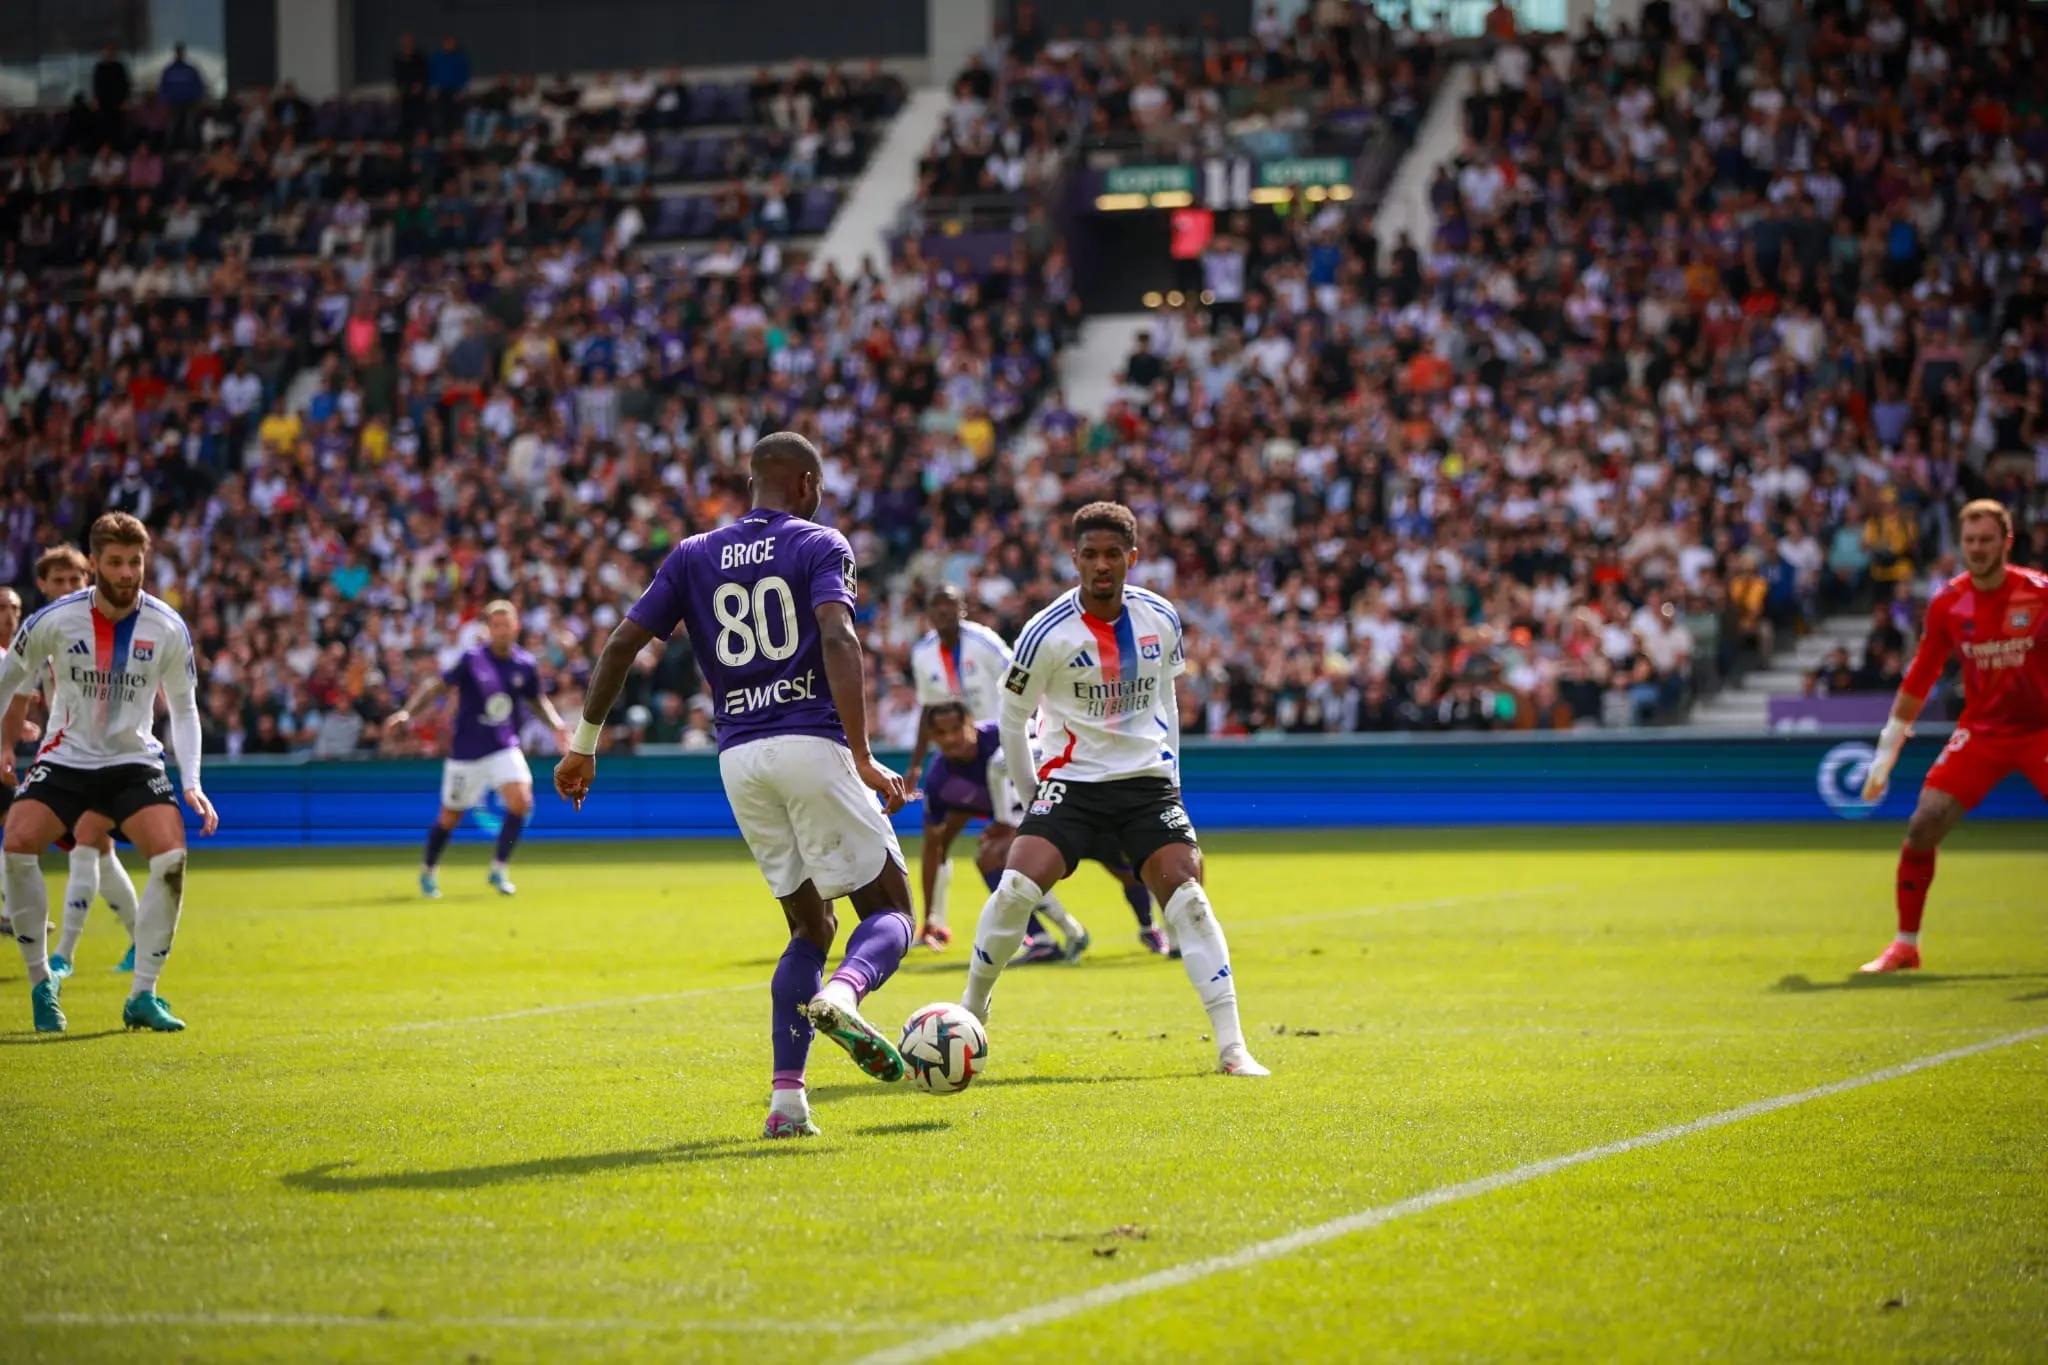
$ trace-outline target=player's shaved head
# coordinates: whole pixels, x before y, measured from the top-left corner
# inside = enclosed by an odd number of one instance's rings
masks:
[[[770,434],[757,443],[750,454],[750,469],[755,507],[785,511],[807,519],[814,516],[819,502],[822,480],[822,462],[816,447],[799,433],[785,431]]]

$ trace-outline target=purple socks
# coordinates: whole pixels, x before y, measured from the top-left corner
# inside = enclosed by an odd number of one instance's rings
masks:
[[[429,826],[423,859],[424,865],[430,869],[437,866],[452,836],[452,831],[435,822]]]
[[[1140,882],[1124,885],[1123,891],[1141,929],[1153,927],[1154,921],[1151,895],[1145,886]]]
[[[500,864],[508,862],[522,832],[525,820],[524,816],[507,813],[497,835],[494,858]]]
[[[772,1090],[802,1089],[806,1062],[814,1031],[802,1009],[820,989],[826,953],[804,938],[792,937],[779,961],[771,981],[771,1008],[773,1059]]]
[[[905,911],[892,910],[870,916],[859,923],[849,939],[844,959],[832,979],[850,986],[858,999],[862,998],[885,983],[897,968],[913,937],[911,918]]]

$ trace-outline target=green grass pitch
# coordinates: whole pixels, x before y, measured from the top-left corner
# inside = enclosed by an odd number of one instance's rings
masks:
[[[957,1098],[873,1085],[822,1042],[810,1069],[820,1140],[765,1143],[767,977],[783,939],[779,916],[737,843],[526,849],[513,901],[489,893],[479,849],[453,853],[439,904],[412,895],[415,853],[195,853],[178,947],[161,989],[192,1027],[176,1037],[120,1033],[119,928],[98,906],[64,997],[72,1033],[36,1039],[18,958],[0,964],[0,1360],[560,1361],[603,1358],[850,1361],[1438,1189],[2048,1024],[2048,826],[1966,827],[1942,855],[1917,979],[1851,980],[1888,935],[1896,828],[1220,836],[1210,841],[1210,886],[1230,938],[1249,1035],[1270,1082],[1222,1079],[1180,965],[1143,955],[1114,884],[1088,867],[1065,890],[1098,944],[1082,965],[1013,969],[996,993],[990,1071]],[[958,1360],[2037,1360],[2048,1344],[2048,1035],[1584,1163],[964,1348]],[[959,857],[954,950],[915,956],[869,1007],[884,1022],[959,993],[979,881]]]

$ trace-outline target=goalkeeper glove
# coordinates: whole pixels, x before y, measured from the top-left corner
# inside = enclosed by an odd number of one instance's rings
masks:
[[[1862,797],[1866,802],[1874,802],[1882,798],[1889,785],[1889,779],[1904,744],[1913,732],[1910,725],[1895,718],[1887,721],[1880,734],[1875,755],[1863,788]]]

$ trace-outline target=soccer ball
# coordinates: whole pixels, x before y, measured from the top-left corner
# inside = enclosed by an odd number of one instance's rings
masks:
[[[905,1024],[899,1049],[915,1086],[935,1094],[950,1094],[964,1090],[983,1068],[989,1047],[984,1026],[970,1011],[955,1003],[939,1002],[916,1009]]]

